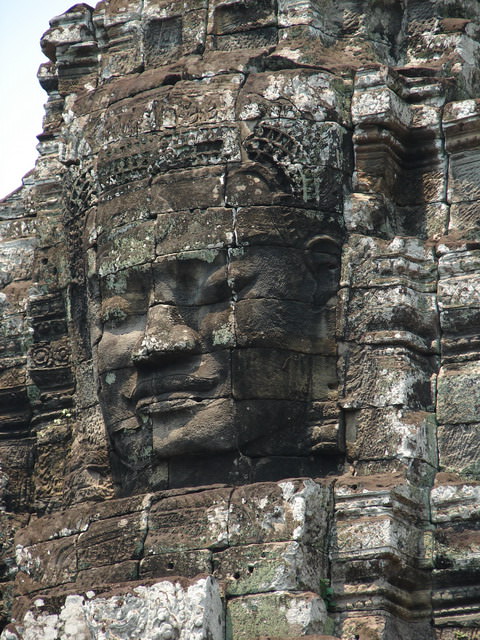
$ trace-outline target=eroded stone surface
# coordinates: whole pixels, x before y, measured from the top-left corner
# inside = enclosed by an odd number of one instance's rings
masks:
[[[218,585],[209,577],[186,584],[170,581],[157,582],[148,586],[139,585],[118,595],[96,596],[95,592],[89,591],[85,596],[69,595],[58,613],[43,612],[44,602],[40,597],[34,603],[34,610],[27,613],[21,623],[13,625],[1,635],[5,638],[14,638],[46,640],[88,639],[99,640],[108,634],[122,640],[167,640],[175,637],[181,640],[200,640],[206,638],[217,640],[224,638],[224,614]]]
[[[479,335],[478,185],[480,101],[479,8],[470,0],[410,2],[196,1],[104,0],[94,8],[82,3],[53,19],[41,42],[48,60],[38,72],[48,98],[36,165],[19,190],[0,202],[0,548],[1,612],[4,638],[150,637],[223,639],[340,637],[344,640],[457,640],[476,637],[479,622],[478,523]],[[158,599],[165,601],[176,625],[147,613]],[[190,607],[189,588],[199,596]]]

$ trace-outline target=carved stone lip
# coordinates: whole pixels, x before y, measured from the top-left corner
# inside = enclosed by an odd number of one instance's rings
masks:
[[[136,406],[137,412],[148,415],[157,415],[184,410],[198,409],[198,407],[213,400],[212,398],[192,398],[184,397],[164,399],[162,400],[157,397],[147,397],[139,401]]]
[[[211,398],[211,392],[218,384],[220,379],[219,376],[208,377],[180,376],[175,375],[143,380],[139,381],[133,395],[133,400],[136,404],[137,408],[141,405],[150,404],[153,402],[163,402],[174,397],[188,399],[195,401],[197,395],[204,396],[207,392]]]

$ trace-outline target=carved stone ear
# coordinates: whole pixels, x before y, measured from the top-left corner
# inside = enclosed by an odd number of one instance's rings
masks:
[[[315,304],[320,305],[324,304],[337,292],[340,272],[341,250],[341,245],[339,241],[327,235],[319,235],[310,239],[305,246],[305,257],[307,265],[309,269],[315,278],[317,284],[315,296]]]
[[[335,253],[339,255],[341,252],[342,245],[338,240],[328,235],[317,235],[309,239],[306,243],[305,247],[310,250],[317,251],[334,254]]]
[[[322,266],[326,267],[339,268],[342,247],[339,241],[327,235],[317,235],[306,242],[305,246],[307,263],[312,272],[316,273],[317,269]]]

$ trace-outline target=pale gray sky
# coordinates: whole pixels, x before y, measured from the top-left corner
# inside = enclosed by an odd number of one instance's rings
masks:
[[[21,185],[22,176],[33,168],[37,154],[35,147],[37,143],[36,137],[42,130],[43,105],[46,100],[46,94],[40,86],[36,77],[36,73],[40,63],[46,61],[41,51],[39,42],[42,34],[48,29],[51,18],[62,13],[75,4],[75,0],[0,0],[1,9],[0,30],[1,87],[0,114],[0,199]]]

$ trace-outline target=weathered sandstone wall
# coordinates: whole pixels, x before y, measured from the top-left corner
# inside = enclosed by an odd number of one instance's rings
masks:
[[[20,189],[0,202],[0,551],[2,640],[131,640],[240,640],[332,637],[347,640],[457,640],[480,638],[480,332],[480,6],[476,0],[104,0],[94,8],[82,3],[52,20],[41,45],[49,61],[40,66],[39,79],[48,96],[37,164]]]

